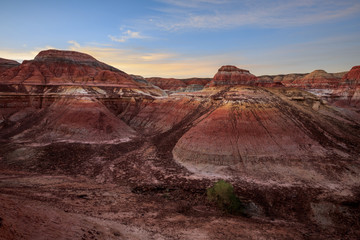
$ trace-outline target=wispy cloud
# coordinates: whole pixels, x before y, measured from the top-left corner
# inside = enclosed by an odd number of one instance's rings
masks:
[[[349,70],[354,65],[358,64],[357,60],[360,53],[359,33],[353,33],[352,35],[318,39],[306,42],[283,45],[276,48],[261,51],[257,54],[251,53],[242,53],[238,51],[220,53],[195,55],[189,54],[181,54],[177,52],[167,52],[162,50],[130,49],[125,49],[110,47],[99,47],[88,45],[83,46],[75,42],[68,49],[87,53],[102,61],[120,69],[126,72],[145,76],[146,77],[154,76],[183,78],[190,77],[212,77],[220,66],[229,64],[250,70],[254,75],[277,74],[299,72],[301,73],[310,72],[316,69],[323,69],[329,72],[337,72]]]
[[[90,44],[81,44],[75,40],[68,41],[68,45],[65,49],[87,53],[99,60],[131,74],[141,75],[145,77],[149,77],[154,76],[184,78],[191,77],[212,77],[220,66],[229,64],[250,70],[254,75],[275,74],[297,72],[310,72],[316,69],[323,69],[329,72],[344,71],[350,69],[353,65],[358,64],[357,60],[360,53],[358,40],[359,36],[358,32],[353,35],[319,39],[301,43],[297,43],[285,45],[262,51],[256,54],[238,51],[208,54],[182,54],[178,52],[156,49],[140,48],[119,48],[112,46],[106,46]],[[35,48],[31,50],[24,51],[8,50],[0,50],[0,57],[21,61],[25,59],[32,59],[42,50],[52,48],[51,45],[43,48]]]
[[[86,53],[105,63],[113,66],[130,74],[134,74],[141,75],[145,77],[157,76],[166,77],[191,77],[195,76],[200,77],[207,77],[212,75],[217,70],[220,59],[229,63],[229,56],[201,56],[197,57],[191,56],[184,56],[175,52],[168,52],[161,50],[122,48],[118,48],[107,46],[99,46],[91,44],[87,44],[83,45],[76,41],[70,40],[68,47],[64,50],[71,50]],[[50,46],[23,51],[20,51],[12,49],[4,50],[0,49],[0,57],[8,59],[16,60],[20,62],[33,59],[40,51],[55,48]],[[213,59],[217,59],[217,61],[213,61]]]
[[[80,44],[77,42],[73,40],[69,40],[71,41],[68,41],[68,43],[73,45],[78,48],[80,48]]]
[[[192,56],[186,56],[173,52],[168,52],[152,50],[147,51],[143,49],[141,51],[136,49],[126,49],[110,47],[100,47],[88,45],[83,46],[76,42],[72,42],[69,48],[70,50],[83,52],[92,55],[97,59],[120,69],[126,72],[141,75],[147,77],[155,76],[170,77],[211,77],[217,70],[219,64],[228,63],[230,62],[230,57],[225,55],[221,56],[200,56],[196,57]]]
[[[295,0],[279,0],[275,1],[259,0],[229,1],[215,0],[211,1],[201,0],[186,0],[182,1],[174,0],[162,0],[161,2],[165,3],[167,7],[158,10],[164,14],[164,18],[157,21],[157,25],[168,30],[172,30],[202,28],[206,29],[221,28],[229,28],[247,25],[254,25],[266,27],[288,27],[305,25],[330,21],[356,15],[360,12],[360,2],[355,0],[347,0],[339,1],[329,0],[325,2],[318,0],[305,0],[301,1]],[[200,4],[203,8],[199,9]]]
[[[112,36],[113,35],[108,35],[108,37],[112,40],[110,41],[119,42],[125,42],[130,39],[144,39],[149,37],[145,36],[144,36],[139,33],[141,32],[130,31],[132,30],[127,30],[122,33],[122,36],[118,37]]]
[[[309,73],[316,69],[322,69],[328,72],[340,72],[349,70],[353,66],[359,64],[360,48],[360,32],[347,35],[340,35],[315,39],[309,39],[306,41],[294,43],[288,42],[288,43],[271,48],[263,49],[257,52],[252,51],[243,54],[245,54],[246,63],[249,64],[249,69],[256,75],[271,75],[293,73]]]
[[[159,2],[163,2],[163,3],[180,7],[191,8],[196,8],[202,5],[207,4],[212,4],[216,5],[223,4],[231,2],[231,0],[158,0]]]

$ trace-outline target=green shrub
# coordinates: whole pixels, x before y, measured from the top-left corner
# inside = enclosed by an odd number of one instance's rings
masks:
[[[217,204],[219,208],[228,213],[233,214],[243,214],[244,206],[238,197],[235,195],[233,187],[231,184],[223,180],[219,180],[219,181],[215,183],[213,187],[207,189],[207,196],[208,200]]]

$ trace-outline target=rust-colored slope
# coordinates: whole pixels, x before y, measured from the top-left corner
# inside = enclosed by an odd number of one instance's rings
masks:
[[[123,223],[132,231],[140,226],[150,230],[151,234],[141,235],[145,238],[209,239],[263,238],[272,234],[273,238],[284,239],[312,238],[316,239],[349,238],[359,236],[359,220],[360,132],[360,117],[347,108],[330,106],[315,95],[293,88],[266,88],[261,84],[276,82],[272,76],[251,80],[253,76],[244,70],[234,70],[241,75],[232,80],[232,73],[220,74],[219,80],[222,84],[207,87],[201,91],[176,93],[160,96],[152,86],[139,76],[117,80],[117,71],[95,61],[92,57],[64,52],[54,55],[50,52],[33,61],[21,74],[15,73],[14,77],[0,87],[0,167],[8,176],[2,177],[0,190],[4,214],[0,216],[0,232],[11,238],[17,232],[31,239],[26,228],[29,219],[36,224],[46,222],[51,214],[69,219],[77,212],[74,222],[78,227],[69,236],[95,237],[94,222],[102,223],[98,238],[118,237],[106,223]],[[206,189],[220,178],[230,181],[246,206],[246,210],[253,219],[236,216],[226,216],[206,200]],[[61,227],[69,225],[53,222],[50,227],[45,224],[41,230],[29,232],[50,237],[61,236]],[[104,82],[87,79],[103,71],[111,71],[104,78]],[[343,86],[357,84],[352,72]],[[13,206],[19,203],[31,206],[21,211]],[[39,210],[35,217],[28,217],[35,206]],[[176,234],[169,233],[175,224],[178,230]],[[7,70],[5,76],[15,68],[20,71],[22,66]],[[77,179],[62,180],[64,175]],[[66,70],[68,66],[73,66],[74,72]],[[299,76],[287,76],[293,81]],[[199,228],[204,235],[196,235]],[[41,73],[39,66],[46,66]],[[44,74],[49,68],[51,75]],[[18,171],[22,177],[11,171]],[[75,186],[76,180],[82,180]]]
[[[210,87],[227,85],[231,86],[232,85],[255,85],[258,79],[255,75],[251,74],[248,70],[240,69],[234,66],[228,65],[224,66],[222,66],[218,71],[213,78],[213,80],[207,85]]]
[[[64,142],[101,143],[116,143],[129,141],[137,136],[136,132],[115,116],[102,104],[97,100],[93,98],[82,97],[80,98],[63,98],[57,101],[48,108],[37,112],[34,117],[39,116],[39,122],[12,137],[15,142],[32,142],[41,143]],[[27,125],[27,119],[22,119],[24,125]]]
[[[17,62],[16,61],[2,58],[0,58],[0,74],[1,74],[7,70],[13,67],[15,67],[21,64]]]
[[[218,69],[218,72],[214,76],[212,80],[206,85],[207,87],[226,86],[248,85],[252,86],[275,87],[281,87],[284,85],[279,81],[274,81],[273,77],[269,76],[263,76],[257,77],[249,72],[248,70],[240,69],[234,66],[230,65],[225,65]]]
[[[207,107],[211,103],[208,101],[199,101],[189,98],[180,98],[171,97],[167,98],[152,100],[144,100],[141,102],[134,101],[126,103],[126,107],[123,107],[124,111],[119,116],[132,127],[138,131],[143,133],[146,135],[153,135],[166,132],[170,130],[183,121],[195,112]]]
[[[312,89],[332,89],[337,88],[341,79],[341,77],[339,77],[335,74],[327,73],[326,71],[322,70],[316,70],[300,78],[298,78],[291,82],[292,83],[287,83],[287,85],[285,86],[292,87],[297,87],[305,89],[309,88]]]
[[[255,178],[268,179],[266,178],[278,179],[289,178],[313,182],[312,178],[321,179],[324,175],[331,176],[334,171],[330,163],[336,161],[340,165],[348,159],[359,159],[360,133],[357,127],[360,119],[349,119],[325,105],[322,105],[316,97],[300,90],[283,90],[242,87],[228,89],[232,96],[232,101],[226,100],[226,92],[222,105],[185,133],[177,143],[173,151],[174,158],[181,163],[191,168],[195,166],[208,166],[208,171],[216,172],[217,168],[209,166],[226,166],[238,173]],[[357,173],[360,173],[360,166],[358,162],[354,165]],[[351,174],[352,177],[347,178],[350,184],[356,184],[351,179],[355,176]],[[235,92],[238,96],[237,100],[234,96]]]
[[[167,78],[153,77],[149,77],[151,78],[146,78],[146,80],[159,87],[164,90],[166,90],[172,92],[195,91],[203,89],[203,87],[211,81],[211,79],[209,78],[189,78],[185,79]]]
[[[147,81],[159,87],[164,90],[176,91],[176,90],[185,88],[187,85],[182,81],[180,79],[170,78],[150,77],[152,78],[146,78]]]
[[[354,66],[348,73],[344,75],[340,82],[339,86],[340,87],[333,92],[333,96],[335,99],[335,104],[342,106],[349,106],[358,109],[360,108],[360,66]]]
[[[40,85],[68,85],[107,86],[127,88],[138,89],[146,89],[152,87],[142,83],[134,81],[129,75],[119,70],[104,63],[98,61],[91,56],[86,54],[72,51],[52,50],[47,50],[39,53],[34,60],[28,61],[24,61],[21,65],[14,67],[3,73],[0,77],[0,84],[7,84]]]

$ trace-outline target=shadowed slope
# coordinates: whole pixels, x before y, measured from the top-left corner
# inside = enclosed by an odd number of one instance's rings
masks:
[[[0,58],[0,74],[1,74],[7,70],[13,67],[19,66],[21,64],[15,61],[2,58]]]
[[[101,143],[116,143],[129,141],[137,136],[136,132],[115,116],[102,104],[97,100],[84,97],[78,99],[64,98],[58,101],[45,110],[45,112],[41,119],[36,125],[13,137],[16,142],[36,142],[40,143],[63,142]]]

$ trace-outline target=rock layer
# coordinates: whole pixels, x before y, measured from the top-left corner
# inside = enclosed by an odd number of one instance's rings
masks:
[[[114,115],[102,104],[95,99],[85,97],[76,99],[68,98],[63,98],[50,106],[45,112],[40,111],[33,115],[33,117],[39,116],[39,120],[36,125],[13,137],[14,141],[24,143],[29,141],[38,143],[61,142],[70,142],[93,143],[99,144],[102,143],[116,143],[129,141],[137,136],[137,133]],[[27,119],[24,119],[24,124],[26,124]]]
[[[2,74],[0,78],[2,84],[50,85],[103,85],[136,88],[140,88],[141,84],[137,83],[127,74],[113,67],[98,61],[89,55],[72,51],[48,50],[39,53],[34,60],[29,61],[25,61],[20,65],[10,69]]]
[[[166,95],[163,91],[144,80],[140,81],[117,69],[101,62],[86,54],[70,51],[48,50],[40,52],[32,61],[24,61],[21,65],[10,68],[0,76],[0,120],[0,129],[3,129],[0,136],[22,142],[32,141],[40,143],[63,141],[73,142],[110,143],[116,143],[131,140],[139,135],[110,111],[113,101],[106,101],[110,99],[125,101],[135,97],[152,99],[156,97]],[[35,118],[39,122],[33,127]]]
[[[0,167],[9,176],[1,179],[1,208],[0,231],[11,238],[20,232],[28,235],[29,218],[24,214],[24,224],[17,225],[20,211],[13,207],[22,203],[45,204],[44,212],[51,208],[72,219],[75,214],[82,227],[77,229],[79,238],[126,236],[112,230],[118,229],[118,216],[123,216],[130,233],[135,231],[133,226],[151,227],[152,235],[143,236],[144,239],[159,238],[158,229],[174,229],[174,220],[180,230],[175,234],[177,238],[230,239],[243,236],[247,239],[248,235],[235,229],[254,231],[253,224],[258,225],[254,239],[265,238],[276,223],[285,230],[273,232],[274,238],[293,239],[292,229],[301,227],[296,238],[333,239],[352,238],[360,235],[359,225],[360,127],[360,116],[355,108],[329,105],[309,89],[263,87],[287,79],[292,82],[303,75],[268,76],[256,78],[247,71],[228,66],[222,67],[212,84],[200,91],[175,93],[163,95],[141,76],[131,76],[102,63],[87,55],[70,52],[49,51],[39,54],[37,58],[5,71],[0,78]],[[226,179],[231,182],[250,216],[256,217],[256,221],[236,219],[245,223],[233,228],[234,218],[229,218],[208,204],[203,191],[218,179]],[[358,70],[356,66],[340,83],[337,101],[349,99],[352,105],[356,96],[348,93],[358,86]],[[184,236],[183,221],[195,222],[203,218],[205,235],[198,235],[199,225],[187,231],[196,233]],[[37,225],[55,217],[51,213],[46,219],[40,214],[34,217]],[[188,87],[205,83],[195,79],[182,82]],[[215,227],[220,222],[228,221],[222,231]],[[308,80],[308,84],[316,84],[315,77]],[[55,223],[60,235],[64,228]],[[13,195],[16,201],[6,206]],[[33,214],[31,204],[27,214]],[[20,171],[15,179],[14,170]],[[170,237],[167,231],[163,238]],[[32,236],[45,236],[38,233]]]
[[[146,78],[147,81],[159,87],[164,90],[175,91],[176,91],[179,89],[184,89],[187,85],[182,81],[180,79],[170,78],[150,77],[152,78]]]
[[[337,105],[342,106],[348,106],[358,108],[360,108],[360,66],[354,66],[349,72],[344,75],[340,82],[339,87],[339,88],[334,91],[332,95],[332,96],[335,99],[333,100]]]
[[[171,92],[190,92],[202,90],[206,84],[207,84],[212,80],[209,78],[189,78],[185,79],[167,78],[153,77],[151,78],[146,78],[146,80],[159,87],[164,90]]]
[[[334,74],[328,73],[326,71],[322,70],[316,70],[308,74],[303,77],[294,79],[293,81],[287,83],[286,85],[290,87],[297,87],[305,89],[334,89],[338,87],[340,82],[341,78]]]
[[[2,58],[0,58],[0,59],[0,74],[5,71],[13,67],[19,66],[21,64],[17,62],[16,61]]]
[[[311,178],[321,178],[324,169],[318,168],[318,164],[328,162],[330,157],[346,162],[349,155],[356,159],[360,153],[357,149],[353,152],[355,145],[360,146],[359,130],[348,121],[346,116],[332,113],[332,109],[321,104],[319,99],[310,94],[300,90],[264,90],[253,87],[234,87],[227,90],[233,98],[229,101],[220,105],[182,136],[177,143],[173,151],[174,158],[189,167],[206,166],[208,172],[214,172],[216,168],[210,170],[209,165],[227,166],[237,172],[241,172],[245,175],[255,179],[258,173],[262,177],[271,175],[273,179],[296,178],[312,182]],[[308,168],[313,170],[308,175],[301,174]],[[327,172],[335,171],[331,168],[325,167]],[[281,161],[282,168],[278,170],[278,165]],[[349,177],[348,180],[351,184],[355,184]],[[229,99],[225,92],[224,99]],[[356,171],[360,171],[359,164]],[[302,165],[306,161],[306,166]]]
[[[230,85],[228,86],[235,85],[254,85],[256,84],[258,79],[255,75],[251,74],[248,70],[240,69],[234,66],[228,65],[224,66],[222,66],[218,71],[213,78],[213,80],[209,83],[209,87],[219,86]]]
[[[344,75],[341,81],[341,85],[348,85],[351,87],[359,87],[360,83],[360,66],[354,66],[349,72]]]

